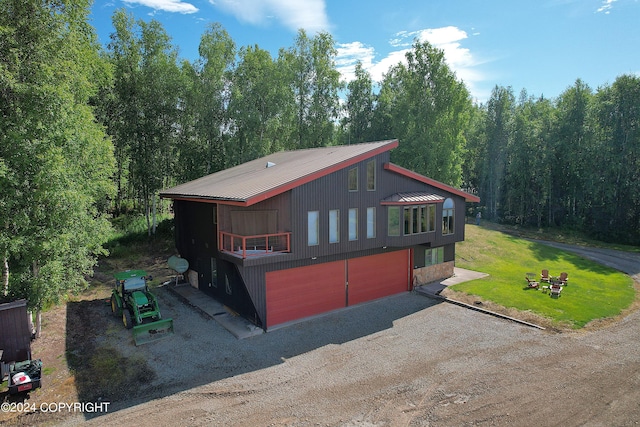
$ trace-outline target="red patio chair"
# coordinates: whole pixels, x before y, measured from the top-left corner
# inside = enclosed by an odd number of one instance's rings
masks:
[[[558,284],[551,284],[550,289],[549,287],[550,292],[550,296],[553,297],[554,296],[559,297],[563,288],[563,287]]]
[[[559,277],[559,283],[562,285],[567,285],[568,283],[568,275],[566,272],[562,272]]]
[[[541,282],[543,282],[550,283],[550,279],[549,272],[547,269],[543,269],[541,273]]]
[[[527,281],[529,289],[530,288],[534,288],[538,289],[539,287],[539,282],[535,281],[532,280],[525,276],[525,277]]]

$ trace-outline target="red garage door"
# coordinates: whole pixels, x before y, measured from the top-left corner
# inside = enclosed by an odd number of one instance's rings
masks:
[[[345,307],[347,302],[346,282],[348,278],[348,304],[352,305],[407,291],[410,279],[409,249],[387,253],[351,259],[347,261],[339,261],[272,272],[267,272],[266,278],[267,328],[290,321],[307,317]]]
[[[267,272],[266,277],[267,327],[329,311],[345,306],[346,297],[345,282],[345,260],[272,272]]]
[[[353,305],[367,301],[403,292],[409,289],[410,278],[409,249],[353,259],[348,261],[348,304]]]

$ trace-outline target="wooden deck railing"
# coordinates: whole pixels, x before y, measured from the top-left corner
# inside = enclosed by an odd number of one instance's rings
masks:
[[[290,252],[290,232],[271,234],[245,236],[221,231],[219,234],[219,251],[230,253],[243,258]]]

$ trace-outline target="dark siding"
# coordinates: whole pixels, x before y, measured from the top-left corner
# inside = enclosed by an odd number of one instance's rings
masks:
[[[309,258],[383,247],[387,230],[381,226],[383,220],[386,228],[386,215],[379,202],[385,197],[380,188],[384,173],[383,164],[389,160],[389,153],[385,152],[373,158],[376,162],[376,191],[366,191],[366,164],[372,159],[368,159],[348,168],[340,170],[292,190],[292,225],[295,232],[293,248],[297,258]],[[320,244],[316,246],[307,246],[307,212],[318,210],[320,214]],[[340,210],[340,243],[329,243],[329,211],[335,209]],[[348,241],[348,212],[350,208],[358,208],[358,239],[354,241]],[[366,238],[367,225],[366,218],[368,207],[376,207],[376,237],[371,239]],[[359,188],[357,192],[348,191],[348,171],[357,165],[359,174]]]
[[[278,232],[292,232],[291,221],[291,192],[286,192],[279,195],[248,207],[244,207],[225,205],[219,205],[218,218],[219,222],[218,226],[220,231],[231,232],[231,211],[263,211],[276,210],[278,213]]]
[[[299,259],[318,257],[385,247],[408,247],[426,243],[433,247],[443,246],[463,240],[465,219],[465,198],[452,195],[439,189],[398,174],[385,170],[382,166],[388,161],[389,153],[385,152],[375,157],[376,163],[376,191],[366,191],[366,165],[369,159],[357,164],[359,175],[359,190],[355,192],[348,192],[348,168],[333,173],[292,190],[291,194],[292,202],[292,250],[294,258]],[[442,203],[436,203],[436,226],[434,232],[394,237],[387,236],[387,207],[380,204],[382,200],[396,193],[422,191],[453,198],[455,205],[455,233],[448,236],[442,236]],[[308,211],[319,211],[320,221],[320,244],[316,246],[307,246],[307,215]],[[329,211],[334,209],[340,210],[340,243],[329,243]],[[358,208],[358,240],[348,241],[348,212],[349,208]],[[376,237],[371,239],[366,238],[367,219],[367,207],[376,207]]]
[[[2,361],[6,363],[14,361],[16,362],[26,360],[30,357],[30,347],[31,335],[26,306],[26,300],[18,300],[10,303],[0,304],[0,349],[3,349]]]
[[[200,203],[176,200],[174,203],[174,208],[176,228],[176,246],[181,256],[187,259],[192,266],[198,257],[203,258],[208,258],[217,252],[217,236],[215,220],[214,221],[216,205],[208,203]]]

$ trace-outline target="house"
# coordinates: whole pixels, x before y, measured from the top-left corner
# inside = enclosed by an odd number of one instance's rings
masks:
[[[160,196],[174,200],[176,246],[181,256],[189,261],[188,279],[192,284],[265,330],[295,320],[410,290],[411,286],[453,276],[455,243],[464,240],[465,201],[478,202],[476,197],[391,163],[389,152],[399,144],[397,139],[377,142],[278,152],[163,191]]]

